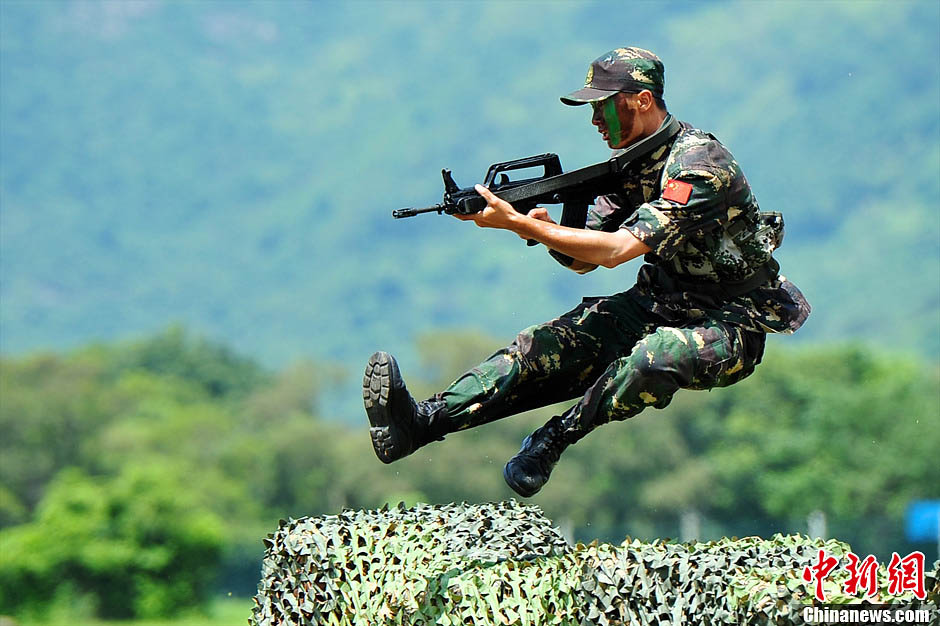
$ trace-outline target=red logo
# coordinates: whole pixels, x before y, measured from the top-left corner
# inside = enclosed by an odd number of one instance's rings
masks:
[[[806,566],[803,571],[803,579],[807,582],[815,581],[815,597],[821,602],[825,602],[825,594],[823,588],[823,582],[836,567],[839,561],[834,557],[828,557],[824,549],[819,549],[817,564],[813,566]]]
[[[889,579],[888,592],[893,595],[898,595],[906,591],[913,591],[916,597],[922,600],[926,598],[924,579],[924,567],[925,555],[920,552],[913,552],[902,559],[895,551],[888,566],[888,573]]]
[[[688,203],[693,187],[691,184],[670,178],[666,183],[662,194],[662,198],[668,200],[684,205]]]
[[[888,583],[888,594],[899,595],[911,590],[919,600],[926,600],[925,581],[925,555],[917,550],[902,558],[895,552],[887,567]],[[843,568],[850,574],[842,589],[849,595],[856,595],[860,589],[865,591],[867,598],[878,594],[878,563],[874,555],[869,555],[863,560],[851,552],[847,554],[848,564]],[[825,550],[819,549],[816,564],[804,567],[802,577],[807,582],[815,582],[815,598],[825,604],[826,600],[823,584],[826,579],[839,565],[839,559],[827,555]]]
[[[850,552],[847,556],[849,563],[845,568],[849,573],[849,578],[844,585],[844,592],[850,595],[856,595],[860,587],[866,591],[866,597],[874,596],[878,593],[877,576],[877,571],[878,563],[876,559],[873,555],[869,555],[862,561],[855,554]]]

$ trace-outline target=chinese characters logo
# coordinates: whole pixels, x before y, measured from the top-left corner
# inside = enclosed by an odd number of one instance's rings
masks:
[[[902,558],[895,552],[887,566],[887,591],[889,595],[900,595],[910,590],[920,600],[926,600],[925,579],[925,556],[922,552],[916,551]],[[866,598],[876,596],[879,588],[879,578],[878,561],[873,555],[868,555],[864,560],[850,551],[846,556],[847,562],[843,569],[848,573],[848,578],[843,585],[843,590],[846,594],[855,595],[863,589]],[[819,602],[825,603],[827,600],[823,586],[824,581],[836,570],[841,560],[827,554],[824,549],[819,549],[815,563],[804,567],[802,575],[804,582],[815,582],[814,595]]]

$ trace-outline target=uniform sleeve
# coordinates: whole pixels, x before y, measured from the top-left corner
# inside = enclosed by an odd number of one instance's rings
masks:
[[[615,232],[629,215],[632,209],[624,206],[623,201],[615,194],[599,196],[589,208],[586,221],[585,228],[589,230],[599,230],[609,232]]]
[[[635,237],[649,246],[654,254],[664,260],[671,259],[691,236],[700,236],[722,225],[728,218],[724,200],[727,184],[722,173],[707,169],[680,171],[666,181],[661,198],[640,205],[637,209],[621,226],[631,232]]]

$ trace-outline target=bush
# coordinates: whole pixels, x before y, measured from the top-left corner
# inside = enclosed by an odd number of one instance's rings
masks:
[[[167,467],[129,467],[111,479],[95,479],[78,470],[65,470],[58,475],[41,502],[35,522],[0,530],[0,547],[4,557],[0,565],[0,613],[43,615],[50,606],[67,602],[79,602],[103,618],[123,618],[167,616],[203,603],[220,556],[223,539],[219,518],[200,509],[186,486],[185,478]]]

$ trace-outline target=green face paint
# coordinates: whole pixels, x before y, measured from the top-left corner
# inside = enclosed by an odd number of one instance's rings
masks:
[[[609,97],[604,100],[602,105],[603,107],[602,112],[608,132],[609,142],[610,146],[618,146],[622,140],[622,132],[615,101],[616,97]]]

